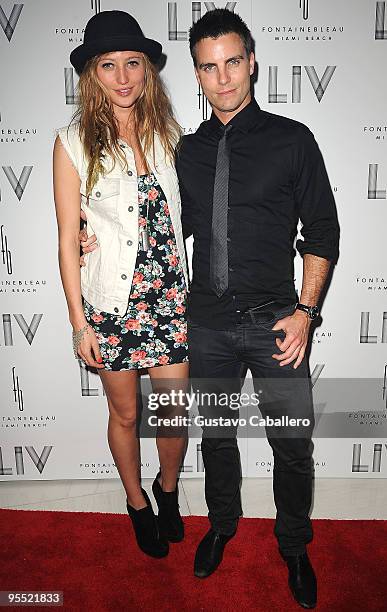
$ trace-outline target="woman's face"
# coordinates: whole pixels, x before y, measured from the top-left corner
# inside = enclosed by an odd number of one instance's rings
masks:
[[[132,107],[143,91],[145,79],[145,64],[142,53],[134,51],[116,51],[103,54],[98,61],[96,69],[97,76],[108,92],[113,105],[122,109]]]

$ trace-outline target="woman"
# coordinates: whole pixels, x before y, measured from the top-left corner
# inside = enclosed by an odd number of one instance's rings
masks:
[[[127,495],[127,510],[132,521],[139,547],[150,556],[162,557],[168,554],[168,541],[181,541],[185,535],[178,505],[177,479],[186,443],[185,435],[157,438],[160,468],[152,487],[159,509],[158,522],[153,512],[150,500],[140,484],[139,444],[136,435],[136,397],[139,369],[147,368],[154,391],[176,388],[186,388],[188,373],[185,310],[188,282],[187,269],[180,219],[180,203],[178,185],[173,163],[174,149],[180,135],[180,129],[174,118],[155,65],[161,55],[161,46],[158,42],[145,38],[136,20],[126,12],[104,11],[92,17],[86,25],[84,43],[71,53],[70,60],[79,75],[79,106],[76,114],[77,122],[59,130],[54,147],[54,192],[59,234],[59,257],[61,276],[73,329],[74,355],[98,370],[107,396],[109,412],[108,437],[109,445]],[[89,233],[98,235],[99,249],[86,255],[87,265],[79,270],[79,222],[80,208],[86,213]]]

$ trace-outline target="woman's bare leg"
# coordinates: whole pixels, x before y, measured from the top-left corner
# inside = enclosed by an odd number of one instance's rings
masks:
[[[187,441],[187,436],[182,434],[178,437],[156,437],[156,443],[158,449],[161,472],[160,484],[165,492],[170,492],[175,490],[180,466],[186,449]],[[151,380],[154,393],[163,392],[167,392],[173,389],[177,391],[181,389],[185,392],[188,390],[188,377],[189,367],[187,362],[179,364],[149,368],[148,372]],[[174,414],[186,414],[184,408],[174,410]]]
[[[138,375],[137,371],[105,371],[99,371],[108,400],[109,413],[108,432],[108,440],[110,449],[125,489],[129,505],[137,510],[146,507],[146,502],[141,492],[140,477],[140,459],[139,440],[136,434],[137,394]]]

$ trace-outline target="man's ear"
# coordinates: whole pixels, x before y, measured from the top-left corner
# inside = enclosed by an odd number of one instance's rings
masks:
[[[250,69],[250,76],[252,76],[254,72],[255,66],[255,56],[253,52],[251,52],[250,55],[249,59]]]

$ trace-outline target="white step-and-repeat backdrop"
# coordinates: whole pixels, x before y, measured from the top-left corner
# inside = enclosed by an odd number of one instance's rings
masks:
[[[186,133],[192,133],[211,112],[195,81],[188,45],[188,27],[207,10],[225,6],[239,13],[251,28],[255,41],[259,73],[255,91],[261,108],[305,122],[315,135],[324,156],[337,203],[341,227],[341,255],[324,302],[322,323],[314,330],[310,362],[315,391],[324,380],[337,379],[334,411],[350,402],[350,407],[331,437],[315,437],[315,476],[387,478],[386,380],[387,348],[387,265],[386,255],[387,201],[387,79],[387,3],[368,0],[250,0],[203,2],[155,0],[28,0],[22,4],[0,0],[1,91],[0,96],[0,141],[1,145],[0,198],[1,251],[0,260],[0,352],[1,394],[0,417],[0,480],[118,477],[106,440],[107,406],[98,375],[77,364],[72,355],[71,332],[57,265],[57,233],[52,190],[52,148],[56,128],[67,124],[74,110],[76,76],[69,62],[70,51],[81,42],[86,21],[99,10],[122,9],[136,16],[146,35],[162,42],[167,59],[162,75],[168,86],[179,120]],[[272,454],[266,439],[239,439],[245,476],[271,476]],[[183,478],[203,474],[199,439],[190,439],[182,473]],[[143,477],[154,476],[158,465],[154,439],[142,440]],[[296,257],[296,287],[301,288],[302,259]],[[360,382],[374,380],[367,390],[357,390]]]

